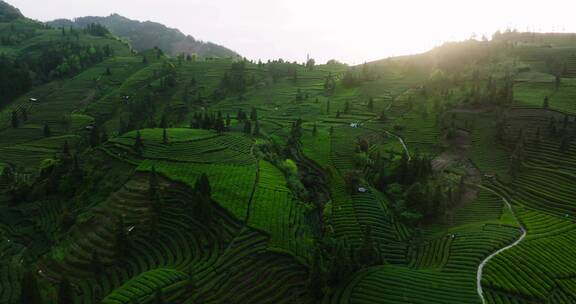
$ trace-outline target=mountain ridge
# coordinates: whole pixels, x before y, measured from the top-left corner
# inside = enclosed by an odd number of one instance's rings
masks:
[[[184,34],[178,29],[168,27],[158,22],[133,20],[115,13],[106,17],[92,16],[79,17],[72,20],[68,19],[57,19],[46,23],[55,27],[68,27],[83,28],[92,23],[98,23],[108,28],[112,34],[128,40],[136,50],[141,51],[153,48],[158,47],[169,54],[174,56],[182,54],[194,54],[205,57],[234,57],[239,56],[236,52],[225,47],[208,41],[197,40],[193,36]]]

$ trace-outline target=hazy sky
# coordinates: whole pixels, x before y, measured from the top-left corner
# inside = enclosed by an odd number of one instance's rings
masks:
[[[423,52],[448,40],[461,40],[470,37],[472,33],[490,35],[497,30],[515,26],[520,30],[553,31],[576,31],[572,0],[550,0],[401,0],[397,1],[371,0],[342,1],[338,0],[6,0],[11,4],[19,8],[26,16],[44,21],[60,18],[72,18],[80,16],[107,16],[114,12],[133,19],[156,21],[175,28],[198,39],[207,40],[224,45],[251,59],[269,59],[280,58],[303,61],[308,53],[319,61],[323,62],[332,58],[349,63],[359,63],[391,56]]]

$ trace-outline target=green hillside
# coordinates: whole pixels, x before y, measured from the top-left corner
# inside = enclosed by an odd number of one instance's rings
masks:
[[[576,108],[571,96],[576,93],[572,71],[576,50],[575,35],[504,32],[487,41],[470,40],[447,44],[420,55],[392,58],[360,65],[292,63],[280,60],[263,63],[229,58],[169,57],[159,47],[136,51],[99,25],[88,23],[85,28],[53,28],[18,15],[12,7],[0,6],[0,273],[0,303],[423,303],[575,303],[576,260],[572,248],[575,235]]]
[[[142,51],[158,47],[171,55],[176,56],[182,54],[193,55],[193,54],[204,57],[218,57],[222,58],[233,57],[238,57],[239,55],[233,51],[223,46],[210,42],[205,42],[198,40],[191,36],[184,34],[177,29],[169,28],[159,23],[149,21],[141,22],[123,17],[117,14],[115,14],[105,17],[80,17],[73,20],[59,19],[47,23],[54,27],[65,27],[84,28],[93,23],[100,24],[106,27],[115,35],[123,38],[129,41],[132,46],[138,51]]]

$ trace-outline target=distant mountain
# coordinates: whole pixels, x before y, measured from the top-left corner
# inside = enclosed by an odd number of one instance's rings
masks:
[[[61,19],[48,22],[49,25],[56,27],[77,27],[82,28],[92,23],[98,23],[108,28],[114,35],[128,39],[134,48],[139,51],[150,49],[156,46],[171,55],[188,54],[197,54],[200,56],[231,57],[238,56],[237,53],[225,47],[209,42],[205,42],[197,40],[191,36],[187,36],[177,29],[169,28],[162,24],[148,21],[144,22],[129,19],[118,14],[114,14],[107,17],[81,17],[73,20]]]
[[[5,2],[0,0],[0,22],[9,22],[15,20],[15,19],[23,17],[23,16],[20,11],[16,8]]]

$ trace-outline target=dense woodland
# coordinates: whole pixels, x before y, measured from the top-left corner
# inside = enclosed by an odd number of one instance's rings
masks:
[[[576,35],[499,32],[492,37],[449,43],[420,55],[385,59],[352,67],[331,59],[326,65],[315,62],[257,61],[241,58],[173,54],[161,46],[137,51],[98,22],[66,27],[50,26],[27,19],[0,0],[0,303],[440,303],[575,303],[575,259],[571,245],[576,236],[574,227],[576,107],[575,101]]]

